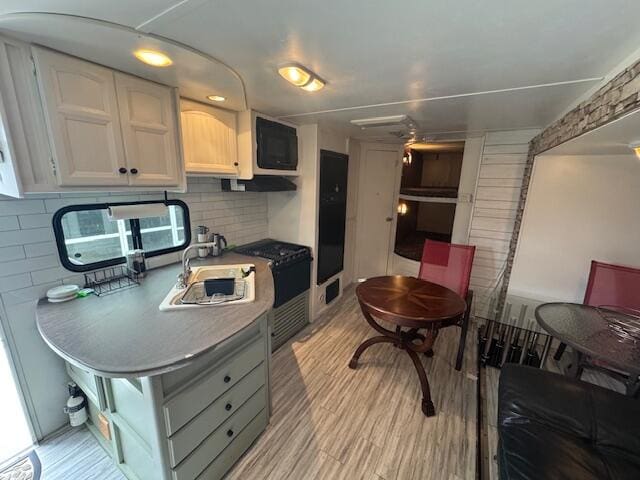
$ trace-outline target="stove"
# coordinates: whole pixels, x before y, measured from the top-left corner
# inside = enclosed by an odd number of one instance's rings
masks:
[[[234,251],[245,255],[261,257],[270,260],[272,269],[278,269],[302,261],[311,261],[311,249],[305,246],[293,244],[271,239],[265,239],[238,247]]]
[[[269,321],[271,329],[271,341],[272,351],[274,351],[309,323],[309,293],[311,282],[311,265],[312,259],[310,247],[283,242],[271,239],[265,239],[235,248],[235,252],[250,256],[262,257],[269,260],[274,282],[274,292],[275,296],[273,308],[269,313]]]

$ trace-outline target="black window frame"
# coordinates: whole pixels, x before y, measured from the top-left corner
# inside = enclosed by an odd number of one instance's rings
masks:
[[[116,206],[154,204],[163,203],[168,206],[179,206],[183,209],[184,232],[185,242],[181,245],[153,251],[145,251],[145,257],[149,258],[182,250],[189,246],[192,238],[189,208],[185,202],[175,199],[160,201],[144,201],[126,202],[81,204],[65,206],[56,211],[52,220],[52,224],[59,256],[63,267],[74,272],[85,272],[126,263],[126,257],[123,256],[91,263],[86,265],[78,265],[69,261],[68,251],[66,247],[62,219],[65,214],[76,211],[103,210]],[[129,219],[133,244],[133,249],[143,248],[139,218]]]

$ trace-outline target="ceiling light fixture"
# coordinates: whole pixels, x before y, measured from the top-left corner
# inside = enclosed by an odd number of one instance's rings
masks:
[[[140,61],[146,64],[157,67],[166,67],[172,65],[173,61],[164,53],[152,50],[144,49],[133,51],[133,55]]]
[[[304,90],[311,92],[319,91],[320,90],[324,87],[325,83],[323,81],[316,77],[307,84],[301,87]]]
[[[398,204],[397,211],[399,215],[406,215],[408,212],[408,206],[406,203],[402,202]]]
[[[636,141],[629,144],[629,148],[633,150],[636,156],[636,157],[640,159],[640,141]]]
[[[223,102],[227,99],[223,96],[217,95],[208,95],[206,98],[211,101],[218,102]]]
[[[296,63],[289,63],[278,68],[278,73],[285,79],[292,84],[305,90],[311,92],[319,91],[325,86],[326,82],[320,78],[313,72],[301,65]]]

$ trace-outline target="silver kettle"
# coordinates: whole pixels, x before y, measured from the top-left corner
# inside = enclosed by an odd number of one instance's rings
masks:
[[[223,251],[227,247],[227,243],[226,238],[222,235],[217,233],[213,233],[211,241],[212,241],[214,245],[212,248],[212,256],[218,256],[222,255]]]

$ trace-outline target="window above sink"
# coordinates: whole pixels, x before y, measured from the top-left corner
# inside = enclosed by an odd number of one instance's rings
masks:
[[[191,235],[188,206],[180,200],[166,200],[167,210],[165,215],[141,218],[111,219],[108,213],[110,207],[119,206],[158,204],[158,202],[132,202],[108,204],[82,204],[63,207],[54,214],[53,225],[59,257],[64,267],[72,271],[81,272],[126,263],[126,253],[134,249],[144,249],[146,258],[181,250],[191,243]]]

